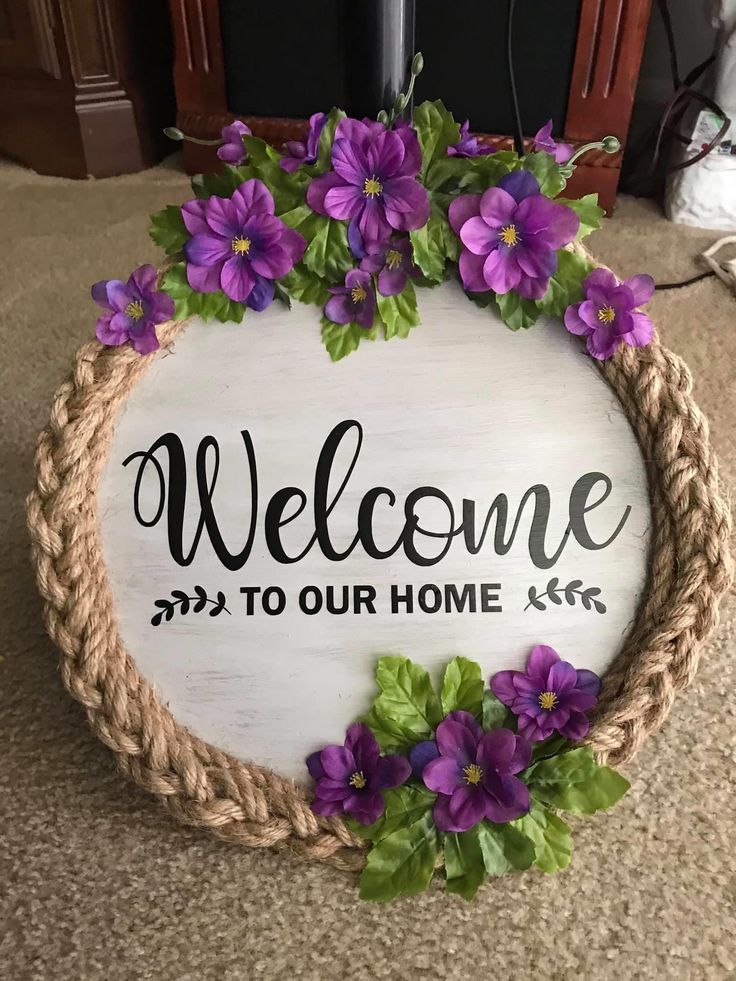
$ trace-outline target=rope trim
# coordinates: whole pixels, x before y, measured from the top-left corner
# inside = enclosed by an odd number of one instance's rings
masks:
[[[96,492],[119,409],[156,355],[141,357],[128,347],[107,348],[95,341],[80,348],[71,375],[53,397],[49,426],[40,434],[36,455],[36,486],[27,499],[27,515],[38,585],[43,598],[47,630],[60,651],[61,676],[67,689],[84,707],[93,732],[114,752],[120,770],[159,799],[180,822],[209,830],[222,840],[258,848],[288,845],[297,855],[355,872],[363,866],[365,845],[339,818],[319,818],[311,812],[308,796],[295,784],[254,763],[244,762],[212,747],[178,724],[137,669],[121,642],[100,542]],[[719,489],[717,460],[709,443],[708,423],[691,397],[692,380],[686,365],[655,338],[641,350],[625,347],[599,368],[621,401],[647,461],[654,523],[648,593],[624,648],[605,676],[602,697],[587,740],[601,759],[618,764],[631,760],[649,734],[662,726],[677,693],[693,681],[703,642],[718,622],[718,601],[733,579],[729,546],[731,512]],[[158,329],[162,350],[169,348],[186,323],[172,322]]]

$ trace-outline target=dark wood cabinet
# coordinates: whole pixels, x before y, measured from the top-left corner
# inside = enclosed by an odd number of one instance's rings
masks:
[[[562,114],[549,111],[548,115],[564,115],[563,138],[575,146],[613,134],[624,144],[628,130],[649,15],[651,0],[558,0],[575,17],[567,57],[571,60],[562,101]],[[248,111],[247,69],[239,74],[246,82],[239,86],[234,106],[230,102],[226,58],[233,47],[232,26],[228,28],[227,44],[223,45],[222,16],[236,9],[245,44],[252,43],[246,33],[249,6],[253,9],[254,24],[264,13],[255,0],[229,0],[221,9],[221,0],[170,0],[175,46],[175,73],[177,104],[177,123],[183,131],[203,139],[216,139],[222,126],[237,114],[250,125],[254,133],[278,145],[287,139],[299,139],[305,128],[303,120],[257,113],[256,94]],[[594,150],[576,170],[567,192],[575,197],[595,190],[608,210],[614,203],[621,167],[621,153],[611,156]],[[292,58],[281,58],[278,34],[272,39],[272,72],[281,73],[303,92],[310,86],[308,65],[295,67]],[[213,149],[186,143],[184,151],[188,172],[217,169],[218,161]],[[512,145],[508,132],[487,133],[490,143],[504,147]],[[529,81],[541,89],[549,82],[543,70]],[[530,17],[528,5],[517,5],[517,18]],[[473,31],[472,15],[464,15],[468,31]],[[289,0],[284,0],[283,17],[288,15]],[[478,78],[486,81],[482,66],[478,67]],[[537,37],[536,45],[545,45],[546,39]],[[417,16],[422,16],[419,0]],[[325,106],[315,104],[314,111]]]
[[[141,170],[159,159],[169,148],[160,130],[173,119],[174,101],[172,74],[173,53],[170,22],[165,0],[0,0],[0,151],[43,173],[79,178],[91,175],[99,177]]]

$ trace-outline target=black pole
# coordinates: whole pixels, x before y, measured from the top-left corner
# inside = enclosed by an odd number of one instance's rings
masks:
[[[381,109],[390,110],[396,97],[407,85],[414,48],[415,0],[350,0],[345,11],[347,32],[345,57],[347,66],[348,113],[357,117],[375,117]]]

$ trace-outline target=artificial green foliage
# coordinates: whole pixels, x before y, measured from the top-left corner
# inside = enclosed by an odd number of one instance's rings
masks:
[[[170,268],[163,276],[162,287],[175,301],[177,319],[183,319],[193,316],[199,316],[206,320],[216,319],[221,322],[242,322],[246,307],[231,300],[221,291],[210,293],[200,293],[192,290],[187,281],[185,264],[182,262]]]
[[[486,821],[477,826],[480,846],[482,851],[484,866],[489,876],[498,876],[528,869],[534,862],[536,853],[533,841],[521,831],[510,824],[500,825]]]
[[[435,795],[422,786],[416,785],[403,785],[397,788],[386,791],[384,795],[385,811],[381,818],[372,825],[363,825],[353,819],[348,819],[347,823],[353,832],[366,840],[375,842],[400,829],[407,827],[426,816],[434,805]]]
[[[460,138],[460,130],[459,125],[440,100],[433,102],[426,101],[415,108],[413,115],[413,122],[422,152],[423,163],[420,175],[423,179],[435,160],[440,159],[444,160],[447,155],[447,148],[457,143]]]
[[[576,239],[582,239],[594,231],[600,228],[605,212],[598,204],[598,196],[595,192],[578,199],[557,198],[557,202],[571,208],[579,216],[580,226]]]
[[[461,833],[443,833],[443,844],[447,891],[458,895],[467,900],[473,899],[479,887],[486,880],[486,871],[483,852],[479,839],[481,826],[480,825]]]
[[[376,296],[378,311],[380,317],[384,325],[384,335],[386,340],[396,337],[407,338],[412,328],[418,326],[420,321],[417,305],[416,293],[413,285],[409,281],[403,291],[397,295],[385,297],[377,291]]]
[[[355,323],[344,325],[334,323],[323,316],[321,320],[322,328],[321,334],[323,342],[332,361],[339,361],[357,349],[362,340],[375,340],[377,332],[375,327],[368,331]]]
[[[568,867],[572,857],[572,845],[570,829],[566,823],[551,810],[536,800],[532,799],[530,811],[520,819],[512,822],[511,826],[519,831],[533,842],[535,850],[534,864],[545,873],[553,873]]]
[[[457,261],[460,249],[459,240],[452,230],[446,215],[438,205],[433,202],[427,224],[421,228],[409,233],[413,249],[414,261],[428,280],[433,283],[441,282],[445,276],[445,269],[448,261]]]
[[[341,119],[345,118],[345,112],[337,108],[333,107],[328,114],[327,120],[320,136],[317,159],[315,163],[310,169],[310,173],[316,175],[324,173],[330,169],[332,148],[334,140],[336,128]]]
[[[558,254],[558,267],[556,273],[551,277],[549,286],[546,294],[537,304],[540,310],[551,315],[562,317],[568,306],[581,300],[583,295],[582,282],[593,268],[589,262],[576,253],[566,250],[561,250]]]
[[[488,730],[501,727],[507,727],[513,723],[514,719],[513,713],[502,703],[490,689],[483,691],[482,706],[482,724],[484,729]]]
[[[458,710],[466,710],[480,720],[482,709],[484,684],[479,664],[459,656],[449,662],[445,670],[440,696],[441,706],[443,714]]]
[[[406,658],[391,656],[380,657],[376,669],[376,680],[379,691],[370,710],[362,719],[372,730],[383,750],[408,751],[416,742],[430,737],[433,731],[442,719],[440,702],[435,693],[429,676],[425,669]]]
[[[151,215],[151,224],[149,230],[149,234],[154,243],[164,250],[167,255],[174,255],[182,251],[185,242],[189,235],[184,223],[180,207],[169,205],[162,210]]]
[[[544,152],[532,152],[523,157],[522,168],[534,174],[539,184],[541,193],[548,197],[553,198],[557,197],[566,186],[566,180],[562,174],[560,166],[551,154]]]
[[[531,768],[527,784],[535,798],[558,809],[576,814],[592,814],[599,810],[607,809],[617,803],[630,787],[629,782],[614,770],[596,762],[589,746],[572,749],[563,754],[542,760]]]
[[[199,174],[192,177],[191,185],[196,198],[203,199],[213,196],[229,198],[238,187],[247,180],[255,176],[254,172],[248,165],[234,166],[225,163],[219,172],[210,174]]]
[[[363,899],[381,902],[389,901],[397,897],[414,895],[426,889],[432,877],[439,849],[439,836],[428,812],[418,820],[384,837],[371,848],[360,881],[360,895]]]
[[[276,149],[257,137],[247,135],[242,138],[248,155],[248,164],[253,175],[263,181],[274,198],[275,212],[279,216],[303,203],[307,185],[310,180],[302,168],[294,174],[288,174],[278,165],[281,155]]]
[[[517,331],[521,329],[527,329],[534,325],[540,314],[540,309],[536,302],[521,297],[516,293],[511,291],[504,294],[496,296],[496,301],[500,315],[505,324],[513,331]]]
[[[302,263],[298,263],[281,281],[284,288],[291,297],[304,303],[324,306],[329,296],[327,282],[312,272]]]

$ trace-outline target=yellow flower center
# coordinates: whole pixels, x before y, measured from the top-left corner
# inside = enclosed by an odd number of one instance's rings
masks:
[[[239,237],[232,240],[231,247],[234,253],[243,255],[247,255],[251,246],[251,240],[246,237]]]
[[[369,197],[376,197],[382,193],[382,185],[378,179],[374,176],[365,179],[363,193]]]
[[[124,311],[129,318],[137,322],[141,320],[144,316],[144,311],[142,303],[140,300],[135,300],[127,304]]]
[[[349,785],[357,789],[361,789],[365,787],[367,783],[367,781],[362,771],[357,771],[352,774],[349,780]]]
[[[357,304],[365,300],[367,296],[365,288],[361,285],[357,285],[351,289],[351,298],[353,303]]]
[[[600,321],[605,324],[609,324],[613,322],[615,318],[615,311],[611,306],[607,306],[598,309],[597,316]]]
[[[398,268],[401,264],[402,260],[402,256],[400,252],[392,249],[387,252],[386,257],[386,265],[391,270]]]
[[[545,710],[550,711],[554,709],[558,702],[558,697],[556,693],[551,691],[542,692],[538,697],[538,702],[540,707]]]
[[[472,763],[465,766],[463,771],[464,773],[466,783],[470,785],[477,785],[481,780],[483,776],[483,770],[479,765]]]
[[[515,225],[511,224],[504,227],[500,230],[499,236],[502,243],[507,246],[516,246],[519,242],[519,238],[516,227]]]

